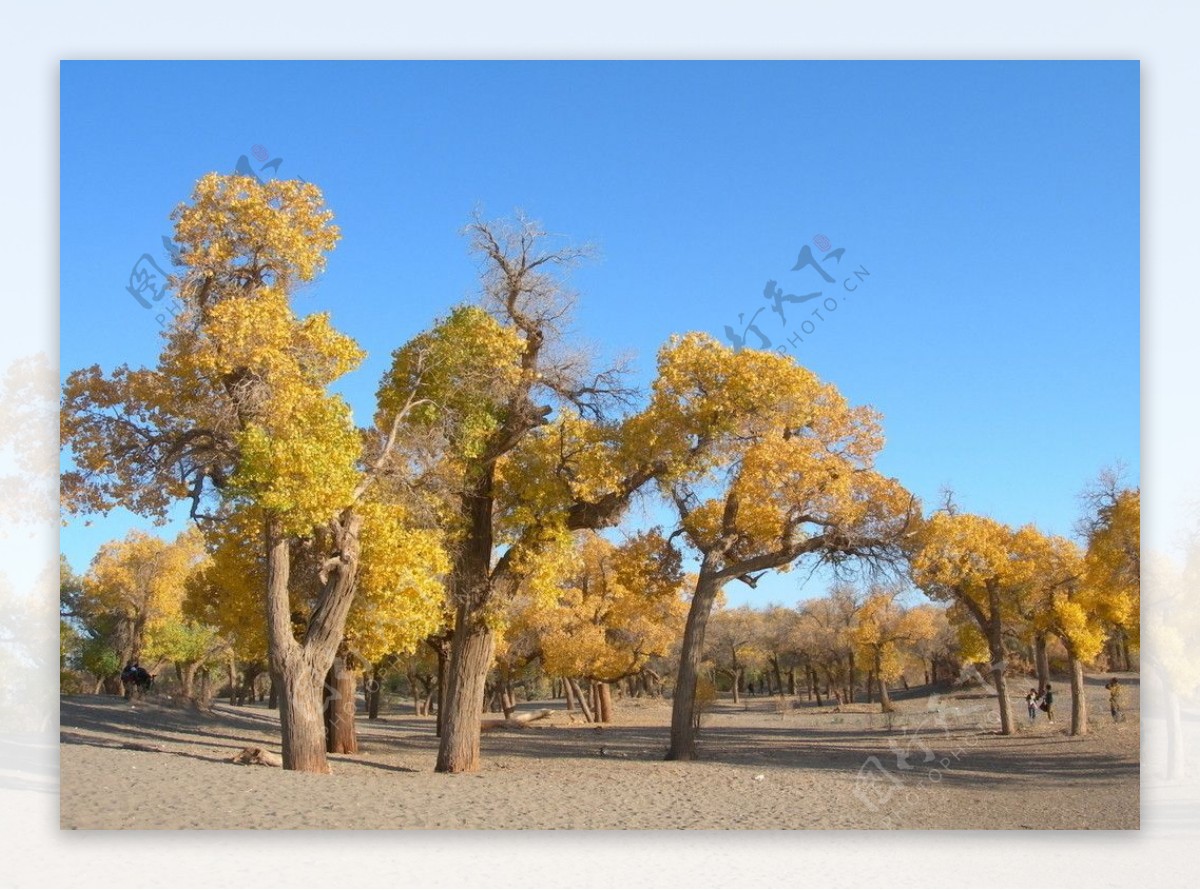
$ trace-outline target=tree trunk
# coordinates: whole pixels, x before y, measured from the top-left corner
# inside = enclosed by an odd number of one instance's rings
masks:
[[[1011,707],[1007,694],[1007,685],[1003,667],[996,667],[992,671],[994,685],[999,699],[999,705],[1001,729],[1001,734],[1008,735],[1013,734],[1013,720]]]
[[[492,662],[494,642],[490,629],[464,605],[457,609],[454,633],[451,642],[448,676],[449,685],[445,697],[445,712],[441,718],[442,731],[435,771],[453,773],[478,771],[479,766],[481,713],[486,679]]]
[[[568,678],[567,683],[573,694],[577,705],[586,722],[590,723],[595,722],[595,715],[589,706],[583,693],[577,682],[574,678]]]
[[[852,652],[848,657],[848,672],[847,697],[846,702],[853,703],[855,699],[855,691],[857,676],[856,661]]]
[[[736,666],[731,670],[733,702],[735,705],[740,703],[740,689],[743,679],[741,672]]]
[[[256,663],[248,663],[243,672],[242,689],[242,693],[239,697],[240,703],[245,704],[247,703],[252,704],[258,700],[257,689],[256,691],[257,680],[261,673],[260,666]]]
[[[279,706],[278,697],[278,687],[273,677],[269,678],[268,701],[268,709],[273,710],[278,710]]]
[[[420,703],[421,698],[416,677],[414,672],[409,671],[406,675],[410,687],[410,691],[414,705],[414,715],[421,716]]]
[[[1070,734],[1074,736],[1088,734],[1087,707],[1082,663],[1073,653],[1069,651],[1071,676],[1072,713]]]
[[[269,662],[273,680],[279,691],[283,769],[328,774],[322,694],[323,682],[332,665],[344,635],[345,622],[353,599],[360,554],[358,535],[362,518],[346,510],[336,524],[336,556],[323,569],[321,588],[301,644],[294,636],[289,594],[290,566],[290,545],[278,518],[269,516],[266,523],[267,577],[266,609]]]
[[[346,652],[339,650],[328,672],[323,687],[324,719],[327,753],[354,754],[358,752],[358,746],[355,723],[355,708],[356,689],[355,674],[348,664]]]
[[[378,666],[373,666],[372,673],[365,675],[364,684],[368,716],[368,720],[378,720],[382,688],[382,681]]]
[[[1035,659],[1038,682],[1038,693],[1042,693],[1050,682],[1047,637],[1046,633],[1038,633],[1035,638]]]
[[[876,653],[875,662],[875,675],[877,680],[882,713],[892,713],[895,709],[890,697],[887,686],[881,672],[881,657],[879,653]]]
[[[501,686],[501,695],[500,700],[502,710],[506,719],[509,718],[516,709],[516,697],[510,681],[506,676],[502,681]]]
[[[866,701],[868,705],[873,703],[873,689],[875,681],[875,675],[873,671],[869,671],[867,676],[865,689]]]
[[[612,702],[610,684],[603,682],[597,682],[596,685],[599,716],[599,722],[604,723],[610,723],[612,719]]]
[[[573,684],[568,680],[564,680],[566,700],[566,708],[568,712],[572,712],[575,708],[576,699]]]
[[[989,622],[989,651],[992,663],[991,670],[994,686],[998,696],[999,713],[1001,726],[1001,735],[1011,735],[1014,731],[1014,722],[1010,703],[1008,698],[1005,674],[1005,652],[1000,621],[997,613],[998,609],[994,607],[993,613],[996,617]]]
[[[186,662],[184,663],[177,663],[176,668],[181,687],[181,695],[185,698],[195,700],[195,676],[200,666],[200,662]]]
[[[696,722],[695,703],[697,682],[702,656],[706,626],[717,594],[720,588],[716,580],[705,576],[703,565],[687,617],[672,708],[672,720],[667,760],[692,760],[696,758]]]
[[[443,731],[443,717],[446,707],[446,691],[448,687],[449,667],[449,651],[452,633],[437,636],[426,640],[427,644],[434,650],[437,660],[437,688],[435,736],[441,738]]]
[[[797,691],[795,671],[795,666],[789,668],[788,675],[787,694],[791,697],[797,697]]]
[[[238,690],[236,666],[236,660],[234,654],[229,654],[228,663],[229,698],[231,706],[238,704]]]
[[[326,754],[326,735],[322,709],[322,691],[325,672],[317,669],[297,646],[291,655],[273,667],[274,679],[280,692],[279,696],[283,765],[284,769],[316,773],[330,773]]]

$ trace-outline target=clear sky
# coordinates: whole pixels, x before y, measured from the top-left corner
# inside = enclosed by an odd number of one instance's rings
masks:
[[[651,378],[656,348],[674,331],[742,332],[747,322],[856,401],[881,410],[888,441],[879,464],[929,503],[949,484],[963,509],[1068,535],[1079,512],[1078,493],[1102,467],[1122,460],[1139,481],[1139,67],[1137,62],[779,63],[192,63],[63,63],[61,75],[61,356],[63,372],[86,365],[153,364],[160,345],[155,315],[126,290],[134,264],[147,252],[165,269],[169,213],[206,171],[232,172],[242,154],[264,175],[300,176],[321,186],[344,234],[323,278],[301,292],[300,311],[331,310],[335,325],[366,347],[369,359],[341,386],[361,423],[369,420],[374,390],[393,349],[478,290],[477,269],[459,232],[477,207],[491,218],[522,208],[556,233],[598,245],[600,257],[571,276],[580,297],[577,331],[610,354],[632,352],[643,384]],[[81,570],[101,543],[145,522],[115,515],[87,526],[75,519],[61,534],[63,552]],[[730,602],[786,602],[821,592],[802,572],[765,582],[757,593],[731,584]],[[823,294],[803,304],[782,303],[786,325],[763,294],[770,279],[787,295]],[[819,260],[837,247],[845,253],[822,263],[832,285],[810,267],[792,271],[805,244]]]

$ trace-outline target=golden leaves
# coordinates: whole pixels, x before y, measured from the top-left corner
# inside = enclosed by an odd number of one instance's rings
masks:
[[[311,280],[325,268],[324,254],[334,247],[341,234],[332,221],[333,213],[324,207],[322,194],[315,185],[294,180],[271,179],[264,183],[250,177],[212,173],[203,177],[194,188],[190,204],[181,204],[171,216],[176,221],[174,239],[180,248],[179,262],[204,278],[237,285],[287,284]]]
[[[968,514],[937,513],[926,521],[920,535],[920,544],[910,563],[914,583],[935,599],[952,599],[962,604],[982,627],[999,620],[1006,629],[1030,633],[1052,633],[1060,637],[1073,656],[1087,662],[1101,652],[1110,627],[1134,621],[1133,601],[1127,590],[1106,586],[1089,573],[1088,561],[1080,547],[1064,537],[1047,535],[1031,525],[1014,530],[990,518]]]
[[[415,526],[404,505],[366,502],[359,509],[363,516],[359,589],[347,623],[346,634],[357,653],[374,664],[386,655],[413,652],[422,640],[436,632],[444,622],[446,609],[444,579],[451,566],[439,530]]]
[[[170,542],[134,529],[122,539],[103,545],[83,578],[83,602],[85,611],[95,614],[110,614],[139,623],[149,631],[180,616],[187,584],[192,576],[203,568],[206,561],[200,534],[191,529]]]
[[[440,429],[450,443],[456,457],[464,460],[478,457],[487,438],[504,422],[506,411],[522,375],[520,361],[525,345],[515,328],[503,325],[479,307],[459,306],[427,332],[421,334],[393,353],[393,363],[381,382],[377,395],[376,425],[389,430],[398,415],[404,415],[406,423],[419,427]]]
[[[914,502],[898,483],[873,472],[873,460],[882,444],[879,415],[870,407],[851,407],[836,389],[781,354],[751,350],[735,352],[706,335],[695,333],[672,338],[659,354],[659,371],[648,410],[636,422],[645,448],[658,449],[669,468],[662,478],[680,503],[689,540],[704,553],[720,553],[727,566],[758,559],[774,560],[775,567],[787,566],[811,539],[828,553],[848,553],[863,543],[894,539]]]
[[[581,676],[603,681],[614,681],[638,672],[652,656],[665,654],[681,631],[687,605],[682,598],[678,553],[655,531],[640,535],[619,546],[592,532],[578,534],[524,585],[509,634],[535,638],[546,672],[559,676]]]

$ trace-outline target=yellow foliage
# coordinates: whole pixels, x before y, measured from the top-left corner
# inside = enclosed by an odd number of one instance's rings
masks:
[[[835,388],[781,354],[751,350],[735,352],[705,334],[693,333],[671,339],[659,354],[659,371],[648,410],[636,422],[639,447],[658,451],[669,468],[663,480],[677,495],[686,491],[684,527],[691,542],[703,553],[717,555],[726,569],[755,559],[773,561],[776,568],[789,566],[812,536],[821,535],[820,548],[830,556],[851,552],[864,541],[889,539],[913,505],[913,499],[898,483],[873,471],[873,460],[883,441],[878,413],[868,407],[851,407]]]
[[[218,499],[256,506],[279,517],[290,534],[306,535],[347,505],[357,484],[361,444],[344,400],[327,392],[330,383],[362,362],[363,353],[351,339],[334,331],[325,313],[299,318],[288,302],[295,284],[315,277],[339,235],[318,189],[311,184],[210,174],[199,181],[190,202],[174,212],[181,269],[173,282],[184,308],[171,326],[157,368],[134,370],[122,366],[106,376],[96,367],[71,373],[63,390],[62,429],[77,469],[63,475],[63,500],[69,510],[103,511],[119,504],[137,512],[162,515],[173,500],[192,495],[199,501],[209,480],[220,492]]]
[[[874,666],[877,661],[882,681],[889,682],[899,678],[903,671],[906,651],[932,639],[939,631],[934,617],[928,609],[904,609],[896,600],[896,591],[877,590],[869,594],[855,613],[850,638],[861,656]]]
[[[184,604],[184,617],[200,624],[214,626],[233,647],[239,659],[249,661],[265,659],[267,654],[265,615],[266,567],[262,550],[263,530],[260,513],[249,510],[233,513],[207,531],[205,539],[210,556],[203,569],[190,580]],[[293,602],[292,612],[298,610],[298,603]]]
[[[381,382],[377,396],[378,406],[376,422],[381,429],[389,429],[397,415],[411,405],[405,421],[414,426],[440,429],[450,442],[455,459],[468,460],[478,457],[485,442],[504,420],[505,412],[522,377],[521,359],[525,344],[515,328],[502,324],[478,306],[459,306],[431,330],[421,334],[393,353],[393,363]]]
[[[446,610],[444,578],[450,567],[439,530],[414,526],[404,506],[369,502],[362,505],[361,560],[359,591],[347,622],[346,636],[357,653],[373,664],[387,655],[412,653],[421,641],[434,633],[443,625]]]
[[[173,214],[176,242],[180,248],[179,263],[207,278],[227,279],[248,286],[311,280],[324,269],[324,254],[333,249],[341,233],[332,222],[333,214],[325,208],[320,190],[314,185],[296,180],[272,179],[263,183],[252,177],[211,173],[198,180],[189,203],[180,205]]]
[[[1090,536],[1086,556],[1085,581],[1109,607],[1105,620],[1128,631],[1131,644],[1137,646],[1140,641],[1140,490],[1133,489],[1117,492],[1111,504],[1101,512],[1097,526]]]
[[[83,597],[88,612],[112,614],[142,627],[145,633],[152,633],[161,627],[180,618],[187,584],[190,578],[204,567],[205,558],[201,537],[194,529],[184,532],[172,543],[134,529],[123,539],[102,545],[83,579]]]
[[[961,616],[952,626],[958,643],[958,657],[964,664],[975,663],[985,663],[989,661],[989,646],[976,622]]]
[[[554,606],[546,608],[544,590],[521,598],[513,631],[532,636],[541,652],[545,669],[551,675],[584,677],[609,683],[639,672],[651,657],[665,655],[680,633],[687,606],[681,596],[678,554],[656,533],[643,534],[619,546],[593,533],[580,533],[573,568],[567,560],[557,564],[558,580]]]

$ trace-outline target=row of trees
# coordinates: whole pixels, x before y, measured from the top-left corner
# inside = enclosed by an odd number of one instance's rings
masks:
[[[345,706],[351,651],[378,668],[423,644],[439,654],[439,771],[458,772],[478,767],[481,704],[492,665],[511,670],[535,657],[560,674],[605,684],[643,669],[677,619],[683,622],[668,757],[695,757],[695,694],[710,616],[724,586],[807,560],[884,569],[911,561],[917,586],[968,611],[999,654],[1024,575],[1004,569],[985,575],[991,520],[940,513],[925,521],[915,497],[873,468],[882,440],[879,417],[781,354],[732,350],[702,333],[673,337],[662,347],[649,393],[631,390],[620,368],[597,368],[564,334],[572,300],[560,277],[585,252],[553,245],[533,222],[473,223],[467,231],[482,265],[483,298],[448,315],[396,350],[378,388],[373,425],[359,430],[333,384],[360,364],[363,352],[322,313],[298,317],[291,302],[297,288],[318,275],[340,235],[315,185],[211,174],[174,213],[178,268],[172,283],[181,305],[154,368],[74,371],[64,385],[61,427],[75,467],[61,479],[65,510],[100,514],[118,506],[158,519],[182,499],[203,535],[203,552],[180,614],[241,652],[262,651],[279,697],[285,768],[327,772],[326,741],[352,718],[324,719],[329,688]],[[630,533],[619,547],[596,532],[620,525],[635,497],[656,497],[676,514],[672,532]],[[1076,634],[1072,610],[1091,585],[1066,583],[1066,567],[1042,598],[1068,597],[1047,632]],[[887,674],[889,640],[861,641],[878,676]],[[1054,542],[1029,559],[1056,566]],[[686,556],[695,573],[680,574]]]
[[[586,719],[609,720],[612,708],[610,688],[626,681],[629,694],[659,690],[673,679],[687,606],[679,560],[656,535],[639,535],[618,546],[593,532],[578,535],[555,576],[542,576],[542,594],[514,597],[496,625],[497,653],[487,697],[491,706],[511,714],[521,685],[527,696],[553,690],[580,706]],[[902,587],[876,585],[865,590],[844,584],[797,607],[715,609],[707,632],[702,667],[715,683],[731,689],[735,704],[745,692],[806,697],[811,701],[853,702],[861,695],[891,711],[891,686],[944,681],[956,675],[962,663],[987,658],[987,645],[964,610],[925,604],[906,606]],[[77,580],[64,565],[64,661],[114,692],[121,663],[138,657],[153,670],[172,663],[183,695],[192,696],[195,675],[207,676],[207,668],[228,668],[231,700],[254,699],[256,682],[265,669],[265,647],[238,630],[258,626],[253,614],[226,616],[224,632],[202,616],[224,614],[214,607],[211,565],[192,530],[170,544],[138,532],[103,547],[85,576]],[[389,676],[404,675],[419,714],[431,711],[445,684],[444,638],[434,637],[406,652],[358,653],[326,683],[328,689],[362,671],[370,717],[378,715],[380,686]],[[1008,627],[1005,636],[1010,666],[1023,673],[1034,665],[1045,682],[1051,644],[1044,620]],[[341,752],[355,751],[352,711],[327,739]],[[1058,655],[1073,667],[1078,650],[1057,642]],[[1108,625],[1109,638],[1120,639],[1137,626]],[[1118,646],[1107,661],[1120,667],[1126,653]]]
[[[826,700],[838,703],[854,702],[861,692],[870,703],[876,696],[884,712],[893,710],[889,689],[911,677],[919,685],[951,680],[962,663],[962,643],[956,630],[949,622],[946,610],[927,603],[906,607],[899,586],[874,586],[863,592],[849,585],[837,585],[825,596],[808,600],[795,609],[774,605],[761,610],[744,607],[714,612],[706,647],[706,660],[714,673],[725,680],[737,702],[748,685],[766,694],[804,696],[820,705]]]
[[[219,658],[231,659],[234,650],[216,629],[185,612],[185,587],[205,561],[202,536],[192,529],[171,542],[140,532],[132,532],[125,539],[104,544],[84,576],[78,578],[63,558],[60,565],[62,667],[85,673],[95,681],[93,691],[121,692],[120,676],[123,666],[135,660],[145,661],[157,670],[162,664],[174,665],[184,696],[195,697],[194,683],[198,673]],[[74,674],[64,674],[65,687],[72,689]]]

